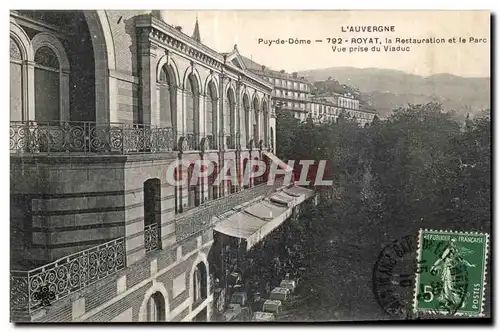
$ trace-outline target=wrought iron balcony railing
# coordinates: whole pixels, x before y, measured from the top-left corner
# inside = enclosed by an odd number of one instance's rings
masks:
[[[122,269],[126,266],[126,262],[124,238],[119,238],[114,240],[80,252],[62,258],[38,268],[28,271],[11,271],[10,278],[10,285],[11,313],[31,313],[77,291]]]
[[[177,136],[175,129],[168,127],[163,128],[149,125],[117,123],[101,124],[94,122],[56,122],[10,121],[10,153],[19,153],[57,154],[64,153],[89,154],[120,154],[149,153],[173,151],[176,147]]]
[[[187,145],[187,151],[198,150],[200,150],[200,138],[202,136],[198,133],[187,133],[185,134]]]
[[[212,134],[207,134],[206,137],[208,141],[208,145],[210,150],[215,150],[219,147],[217,147],[216,135]]]
[[[235,137],[234,135],[229,134],[225,136],[226,138],[226,144],[228,149],[234,149],[236,148],[236,144]]]
[[[155,250],[159,248],[159,237],[157,224],[149,224],[151,225],[146,225],[144,229],[144,235],[145,251],[148,252]]]
[[[267,182],[244,190],[239,191],[233,194],[213,200],[207,202],[195,209],[190,210],[176,218],[176,237],[178,241],[186,238],[211,225],[213,216],[217,216],[221,215],[237,206],[261,196],[268,196],[283,186],[283,177],[276,177],[276,178],[271,186]]]
[[[220,138],[221,142],[225,142],[227,150],[228,149],[239,149],[240,147],[240,133],[231,134],[231,133],[226,132],[220,136]]]

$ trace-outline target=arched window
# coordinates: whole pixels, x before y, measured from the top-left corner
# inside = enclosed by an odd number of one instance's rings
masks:
[[[205,264],[201,262],[196,265],[195,270],[193,274],[193,310],[204,301],[207,297],[208,290],[207,279],[207,272]]]
[[[243,99],[243,104],[245,116],[244,122],[245,124],[245,145],[246,143],[247,145],[251,138],[250,135],[250,108],[249,99],[247,94],[244,94]]]
[[[259,170],[259,167],[257,163],[258,163],[259,159],[256,157],[254,157],[254,162],[255,162],[253,167],[253,171],[254,173],[259,172],[261,172],[261,170]],[[254,178],[254,184],[257,185],[263,182],[264,176],[262,175],[259,176]]]
[[[233,175],[231,172],[233,171],[233,168],[232,170],[230,166],[227,170],[226,175],[227,180],[225,181],[227,192],[228,195],[234,193],[235,189],[233,185],[233,181],[231,180]]]
[[[149,299],[147,303],[146,313],[148,322],[158,322],[165,321],[165,310],[166,312],[165,300],[163,296],[160,292],[155,292]]]
[[[209,142],[210,149],[216,149],[217,145],[216,144],[217,122],[217,94],[215,85],[213,81],[211,81],[208,86],[206,110],[206,135]]]
[[[235,113],[236,103],[234,90],[230,87],[227,91],[227,105],[226,110],[227,108],[226,115],[225,129],[227,140],[228,148],[235,148],[235,130],[236,132],[235,123]]]
[[[212,172],[208,177],[208,198],[209,200],[218,198],[218,185],[215,184],[218,174],[218,167],[216,162],[212,160]]]
[[[35,56],[35,118],[37,122],[58,121],[61,119],[60,90],[60,67],[59,60],[55,52],[49,46],[42,46],[36,51]]]
[[[259,118],[259,103],[256,97],[253,104],[254,110],[253,133],[254,145],[256,147],[259,141],[259,127],[260,123]]]
[[[144,182],[143,195],[144,193],[144,244],[146,252],[148,252],[159,248],[160,239],[161,239],[160,233],[161,227],[161,180],[156,178],[154,179],[150,179]]]
[[[160,127],[176,128],[176,108],[177,98],[175,81],[175,77],[171,66],[164,65],[160,71],[160,75],[158,81],[159,100],[160,116]]]
[[[269,121],[268,117],[269,115],[267,103],[265,100],[263,103],[263,127],[264,133],[263,131],[264,139],[264,144],[265,146],[269,146],[269,135],[268,131]]]
[[[23,108],[24,104],[23,99],[23,90],[26,83],[23,77],[22,62],[24,60],[22,54],[20,47],[16,41],[11,37],[10,40],[10,121],[19,121],[23,120]]]
[[[249,167],[247,158],[246,157],[243,161],[243,178],[244,188],[249,188],[251,184],[250,179],[250,170],[247,168]]]
[[[186,89],[186,138],[187,138],[189,147],[194,150],[198,149],[198,145],[199,123],[199,95],[200,95],[198,82],[194,74],[190,74],[188,77]]]
[[[188,176],[187,178],[189,182],[187,183],[188,191],[188,208],[192,208],[196,206],[199,206],[200,202],[199,191],[200,188],[199,179],[197,175],[198,174],[194,174],[194,169],[195,165],[193,162],[188,168]]]

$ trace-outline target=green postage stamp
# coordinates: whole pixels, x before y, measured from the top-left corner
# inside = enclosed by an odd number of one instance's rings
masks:
[[[485,278],[489,245],[489,234],[446,231],[420,230],[419,235],[418,256],[414,303],[414,312],[444,315],[458,315],[478,317],[483,315],[483,311],[485,292]]]

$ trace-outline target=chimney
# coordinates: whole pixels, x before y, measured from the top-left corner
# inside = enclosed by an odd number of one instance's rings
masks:
[[[264,72],[266,68],[263,64],[261,67],[262,72],[263,70]]]
[[[292,73],[293,78],[297,78],[298,74],[299,73],[296,72]]]
[[[180,26],[176,26],[175,29],[181,32],[182,32],[182,27]]]

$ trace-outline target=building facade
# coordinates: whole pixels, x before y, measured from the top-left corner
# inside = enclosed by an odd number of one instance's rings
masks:
[[[343,93],[333,93],[330,95],[317,97],[312,94],[313,84],[303,77],[299,77],[297,73],[288,73],[283,70],[277,71],[269,69],[247,58],[242,57],[243,61],[248,69],[273,85],[272,97],[275,104],[285,111],[292,112],[295,118],[304,121],[310,116],[316,122],[322,122],[335,121],[341,113],[348,117],[355,118],[359,125],[362,126],[371,123],[376,113],[374,110],[365,107],[361,108],[360,103],[359,96],[349,92]]]
[[[251,215],[262,223],[253,223],[254,232],[264,236],[286,220],[298,206],[312,195],[312,191],[276,182],[269,186],[261,177],[244,184],[237,180],[248,171],[251,160],[264,160],[268,164],[281,162],[273,155],[275,138],[271,94],[274,85],[246,69],[236,47],[230,53],[219,53],[202,44],[198,22],[191,37],[171,25],[162,11],[10,11],[10,68],[11,114],[10,133],[11,185],[11,317],[12,321],[59,322],[81,321],[90,322],[170,321],[211,320],[214,313],[213,268],[219,258],[213,254],[216,230],[236,214]],[[206,171],[195,175],[194,165],[200,160],[217,171],[212,174],[232,173],[233,177],[218,181]],[[249,209],[263,202],[278,209],[270,220]],[[225,231],[223,226],[220,234],[253,243],[256,239]],[[176,179],[191,180],[173,184],[167,180],[170,170]],[[249,220],[240,217],[233,225],[244,224]],[[256,226],[269,223],[264,232]]]
[[[355,96],[348,93],[340,94],[336,93],[328,96],[315,97],[311,97],[311,101],[309,105],[310,111],[309,113],[314,122],[321,123],[332,121],[336,121],[341,114],[346,117],[353,119],[362,127],[372,122],[377,112],[365,105],[361,105],[359,99]]]
[[[247,58],[243,57],[243,60],[248,69],[265,80],[271,83],[273,87],[272,96],[273,100],[279,105],[281,109],[292,112],[295,118],[303,121],[307,118],[309,98],[311,91],[311,83],[303,77],[299,77],[297,73],[288,73],[283,70],[279,71],[272,70],[258,64]]]

